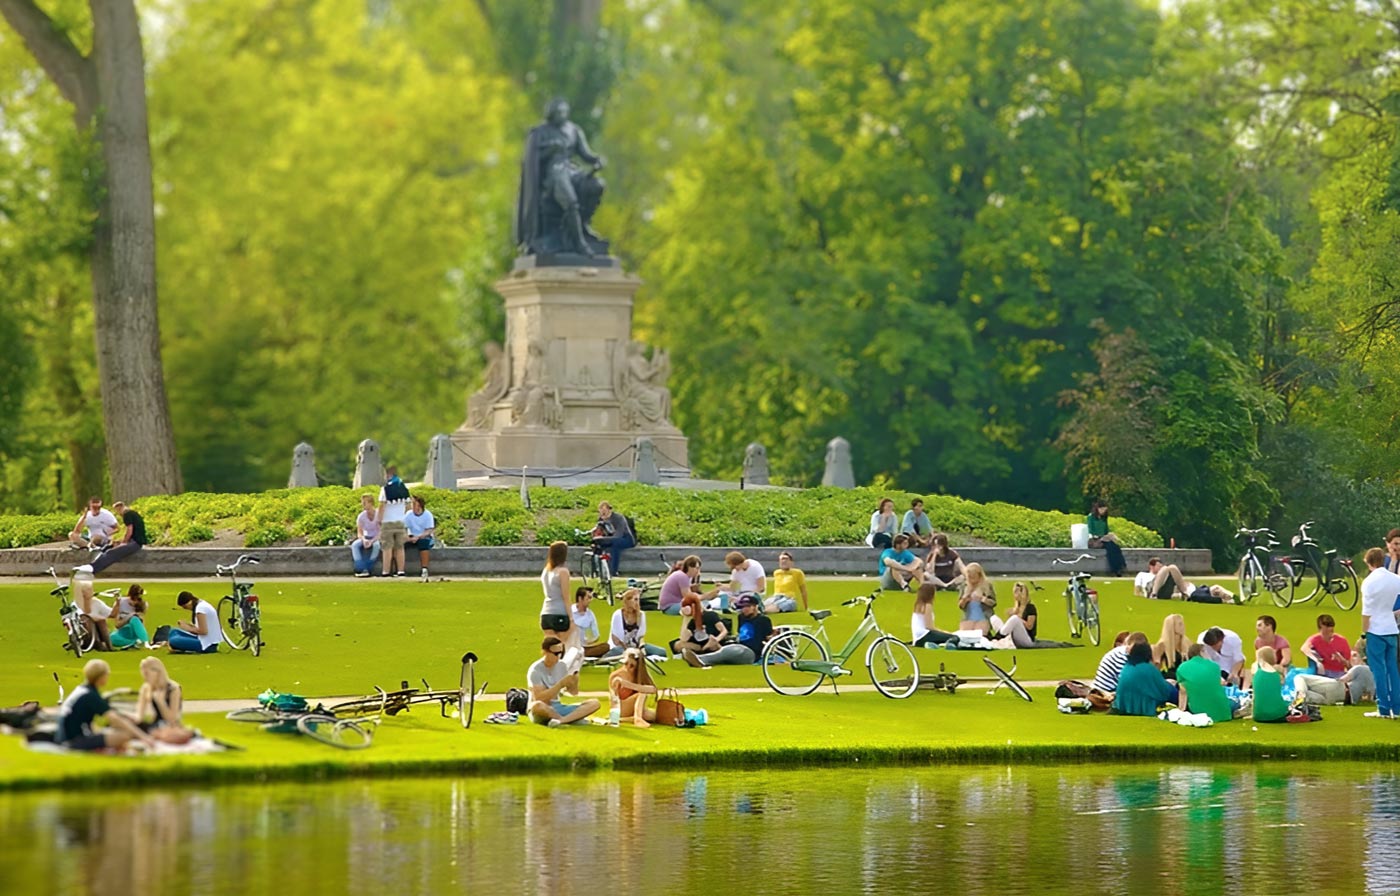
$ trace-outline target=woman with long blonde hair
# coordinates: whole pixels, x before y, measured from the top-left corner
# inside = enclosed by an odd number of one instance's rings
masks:
[[[652,682],[642,651],[637,648],[629,648],[623,653],[624,659],[622,665],[610,674],[608,685],[610,691],[620,704],[620,718],[632,717],[635,727],[646,728],[656,717],[655,710],[647,705],[647,696],[656,693],[657,689]]]
[[[981,630],[985,636],[990,633],[990,618],[992,609],[996,606],[995,590],[980,564],[974,562],[966,564],[964,588],[957,604],[964,613],[959,630]]]
[[[182,715],[182,687],[170,678],[167,669],[161,660],[150,655],[142,660],[139,666],[143,682],[137,697],[136,720],[141,729],[149,733],[157,740],[169,743],[184,743],[194,735],[183,726]]]
[[[1186,661],[1190,642],[1186,635],[1186,629],[1183,614],[1175,613],[1165,616],[1160,639],[1153,646],[1153,662],[1166,678],[1174,680],[1179,666]]]
[[[1038,627],[1037,607],[1030,601],[1030,588],[1025,582],[1017,581],[1013,588],[1013,607],[1009,616],[1001,624],[998,637],[994,643],[997,647],[1027,649],[1033,647]]]

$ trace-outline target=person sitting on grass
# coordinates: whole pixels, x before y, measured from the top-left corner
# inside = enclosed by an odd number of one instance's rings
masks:
[[[901,525],[901,532],[909,536],[911,547],[925,548],[929,546],[932,535],[932,529],[931,522],[924,510],[924,501],[920,498],[913,498],[910,509],[904,514]]]
[[[647,672],[642,651],[635,648],[628,648],[623,655],[623,663],[610,674],[608,684],[610,692],[619,702],[621,718],[631,717],[636,727],[647,728],[656,717],[655,710],[647,705],[647,696],[658,692]]]
[[[966,565],[964,588],[957,604],[964,614],[959,627],[963,631],[980,630],[986,637],[990,632],[990,618],[997,601],[993,585],[987,578],[982,566],[975,562]]]
[[[108,622],[114,610],[94,594],[94,582],[89,578],[83,577],[76,580],[75,593],[75,604],[91,628],[94,635],[94,648],[99,651],[112,651],[113,647]]]
[[[609,643],[602,640],[595,614],[591,609],[591,604],[595,597],[594,589],[584,586],[576,589],[571,610],[574,637],[578,640],[575,645],[582,649],[585,657],[594,658],[604,656],[609,650]]]
[[[1190,642],[1186,635],[1184,617],[1178,613],[1172,613],[1164,618],[1161,636],[1158,642],[1153,646],[1154,662],[1166,679],[1175,680],[1177,671],[1187,658]]]
[[[1350,666],[1351,644],[1345,637],[1337,633],[1334,618],[1329,614],[1320,614],[1316,620],[1318,631],[1307,639],[1301,647],[1301,652],[1309,660],[1309,673],[1333,679],[1340,679],[1347,673]]]
[[[773,632],[772,621],[762,614],[758,598],[752,594],[743,594],[736,599],[735,606],[739,615],[737,640],[714,651],[701,655],[690,649],[683,649],[682,654],[687,663],[698,668],[706,668],[716,665],[753,665],[762,654],[763,647]]]
[[[381,526],[379,522],[374,496],[370,494],[362,494],[361,498],[362,510],[356,518],[356,537],[351,541],[353,570],[356,577],[369,577],[381,551],[380,536]]]
[[[997,636],[993,641],[994,646],[1004,649],[1019,648],[1026,649],[1034,647],[1038,625],[1037,607],[1030,600],[1030,591],[1026,582],[1016,582],[1013,588],[1013,607],[1010,615],[1004,620],[993,620],[1001,622],[998,628]]]
[[[725,555],[725,562],[730,571],[730,580],[727,587],[720,590],[716,598],[706,604],[709,609],[723,611],[729,610],[735,598],[742,594],[753,594],[761,601],[766,589],[766,575],[762,565],[738,551],[731,551]]]
[[[1244,689],[1245,659],[1241,637],[1231,630],[1218,627],[1213,627],[1200,634],[1197,641],[1204,646],[1203,656],[1216,663],[1226,683]]]
[[[1178,699],[1177,689],[1167,682],[1153,662],[1153,650],[1144,637],[1142,641],[1134,641],[1128,650],[1125,664],[1118,678],[1111,711],[1113,714],[1155,717],[1163,704],[1175,704]]]
[[[925,557],[922,578],[925,583],[932,584],[941,590],[958,591],[964,581],[966,568],[958,553],[949,546],[946,534],[936,532],[930,539],[930,547]]]
[[[1262,646],[1257,649],[1255,662],[1251,670],[1252,690],[1252,721],[1268,723],[1285,721],[1289,710],[1289,705],[1282,695],[1282,687],[1286,673],[1279,663],[1277,653],[1272,647]]]
[[[687,649],[697,654],[707,654],[719,650],[729,633],[721,617],[717,612],[705,610],[699,598],[692,594],[683,598],[680,613],[682,617],[679,637],[670,643],[671,652],[676,655],[682,655]]]
[[[1349,668],[1339,678],[1303,673],[1295,674],[1292,679],[1296,700],[1313,705],[1359,705],[1364,702],[1375,702],[1375,679],[1361,651],[1353,650],[1349,654]],[[1364,643],[1359,645],[1364,651]]]
[[[1204,644],[1196,643],[1189,646],[1187,661],[1178,669],[1177,680],[1179,695],[1178,705],[1183,711],[1207,715],[1215,722],[1229,721],[1234,717],[1235,705],[1225,693],[1220,667],[1205,655],[1206,648]]]
[[[1273,650],[1276,658],[1270,664],[1282,667],[1285,673],[1291,665],[1291,647],[1288,640],[1276,632],[1277,624],[1275,618],[1268,614],[1258,616],[1256,622],[1256,638],[1253,646],[1256,651],[1256,668],[1258,664],[1258,651],[1265,646]]]
[[[880,577],[880,585],[883,590],[891,591],[898,590],[909,590],[909,582],[918,580],[918,575],[923,563],[908,549],[909,537],[901,532],[893,538],[892,546],[882,552],[879,559]]]
[[[658,609],[665,615],[679,615],[684,597],[690,595],[703,602],[718,596],[718,588],[702,593],[697,584],[700,576],[702,561],[697,555],[687,555],[667,577],[662,585],[658,601]]]
[[[565,691],[574,696],[579,695],[579,676],[562,661],[565,650],[564,643],[557,637],[551,635],[544,638],[541,644],[542,657],[531,664],[527,672],[530,700],[527,711],[535,723],[553,727],[580,722],[599,710],[601,704],[595,699],[587,699],[577,704],[570,704],[560,699],[560,694]]]
[[[764,610],[768,613],[783,613],[796,611],[800,599],[801,609],[808,611],[808,596],[805,575],[802,570],[794,567],[791,553],[785,550],[780,553],[778,559],[778,569],[773,573],[774,589],[773,595],[764,601]]]
[[[191,611],[191,621],[178,620],[169,635],[168,648],[175,653],[216,653],[222,638],[222,631],[216,608],[188,591],[181,591],[176,600],[181,609]]]
[[[646,643],[647,619],[640,605],[641,591],[636,588],[630,588],[621,593],[621,607],[613,613],[610,623],[610,637],[611,647],[603,657],[610,658],[621,656],[628,648],[637,648],[643,650],[647,656],[659,659],[666,659],[669,655],[664,647]]]
[[[195,735],[183,725],[182,714],[183,699],[181,686],[170,678],[163,662],[156,657],[148,656],[141,661],[140,667],[143,683],[138,694],[136,709],[136,722],[142,730],[164,743],[185,743]]]
[[[135,722],[113,709],[101,692],[109,680],[110,667],[106,661],[95,659],[86,663],[83,670],[84,684],[75,689],[62,704],[58,726],[54,738],[55,742],[71,750],[88,751],[120,748],[135,739],[152,746],[155,741],[137,726]],[[98,720],[105,720],[107,726],[99,730],[93,727]]]
[[[958,642],[956,634],[936,629],[934,623],[934,599],[938,589],[932,584],[926,583],[921,585],[916,595],[911,620],[912,645],[916,647],[935,647],[950,641]]]
[[[1125,644],[1131,633],[1127,631],[1120,631],[1113,640],[1113,646],[1102,656],[1092,683],[1093,688],[1110,695],[1116,690],[1119,677],[1127,661],[1128,648]]]
[[[893,540],[897,532],[898,520],[894,511],[894,503],[892,499],[882,498],[878,504],[877,510],[871,515],[866,543],[871,547],[882,551],[892,546]]]

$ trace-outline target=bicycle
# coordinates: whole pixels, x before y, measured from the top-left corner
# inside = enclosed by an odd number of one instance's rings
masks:
[[[1068,577],[1065,593],[1070,636],[1077,639],[1087,632],[1092,645],[1099,645],[1101,640],[1101,631],[1097,592],[1087,587],[1087,582],[1093,575],[1083,571],[1071,571]],[[1052,559],[1052,565],[1061,565],[1072,566],[1086,559],[1092,560],[1093,556],[1086,553],[1071,560],[1056,558]]]
[[[48,592],[60,600],[59,614],[65,637],[62,648],[71,651],[75,658],[79,658],[85,653],[93,650],[96,643],[96,630],[90,619],[83,614],[71,598],[72,584],[75,573],[70,574],[70,581],[65,583],[60,580],[53,566],[49,566],[46,572],[54,578],[55,586]]]
[[[1316,597],[1321,602],[1324,594],[1330,594],[1341,611],[1350,611],[1356,606],[1359,589],[1359,581],[1350,558],[1338,558],[1336,549],[1324,549],[1309,536],[1308,528],[1316,523],[1308,520],[1299,526],[1299,534],[1291,539],[1292,551],[1284,565],[1288,572],[1289,593],[1287,603],[1282,603],[1276,595],[1278,605],[1285,608],[1296,602],[1305,602]],[[1305,596],[1298,596],[1310,571],[1312,575],[1312,588]]]
[[[1244,552],[1240,560],[1237,574],[1240,602],[1251,602],[1259,594],[1261,586],[1270,593],[1275,603],[1280,606],[1288,606],[1282,602],[1281,594],[1288,585],[1292,573],[1285,561],[1271,553],[1278,545],[1275,534],[1271,529],[1265,528],[1254,529],[1240,528],[1236,537],[1245,540]]]
[[[232,648],[238,650],[249,649],[254,657],[259,656],[264,643],[261,638],[260,608],[257,596],[252,594],[253,583],[237,581],[237,569],[245,563],[257,565],[260,561],[256,556],[241,555],[231,566],[216,565],[217,576],[230,576],[232,594],[222,597],[219,601],[217,609],[224,641]]]
[[[853,673],[844,666],[870,634],[877,636],[865,652],[864,663],[875,687],[882,695],[894,699],[907,698],[918,689],[920,675],[913,650],[904,642],[883,630],[876,619],[873,606],[881,591],[877,589],[869,595],[853,597],[840,606],[864,605],[864,615],[859,625],[840,650],[833,654],[823,621],[833,615],[833,610],[809,610],[816,626],[783,626],[775,632],[762,651],[761,661],[765,680],[775,692],[788,696],[806,696],[814,691],[829,677],[835,693],[837,678]]]
[[[592,588],[597,595],[605,598],[610,606],[614,604],[614,597],[610,564],[610,553],[591,541],[580,556],[579,573],[583,586]],[[591,539],[592,535],[576,528],[574,532],[576,537],[587,537]]]
[[[329,708],[321,706],[310,708],[304,699],[293,695],[267,693],[260,696],[260,707],[234,710],[225,715],[231,721],[258,723],[264,731],[272,733],[300,733],[320,742],[343,749],[364,749],[371,745],[373,734],[382,720],[389,699],[392,695],[377,687],[378,698],[365,698],[372,702],[375,713],[354,715],[348,703]],[[358,706],[362,700],[350,701]],[[345,717],[343,713],[351,713],[353,717]]]

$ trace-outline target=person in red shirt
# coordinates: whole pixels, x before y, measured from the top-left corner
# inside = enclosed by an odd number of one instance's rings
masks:
[[[1322,614],[1317,618],[1318,632],[1307,639],[1301,647],[1302,654],[1310,660],[1310,672],[1330,678],[1339,679],[1345,675],[1350,666],[1351,645],[1345,637],[1336,633],[1334,618],[1328,614]]]
[[[1291,666],[1291,646],[1288,640],[1276,632],[1277,623],[1273,616],[1267,615],[1260,615],[1256,621],[1256,632],[1257,636],[1254,642],[1256,654],[1261,647],[1271,647],[1275,652],[1277,665],[1285,668]]]

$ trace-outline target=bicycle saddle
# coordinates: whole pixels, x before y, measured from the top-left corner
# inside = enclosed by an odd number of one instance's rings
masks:
[[[809,611],[809,615],[816,621],[820,621],[831,616],[832,615],[832,611],[828,609],[816,610]]]

